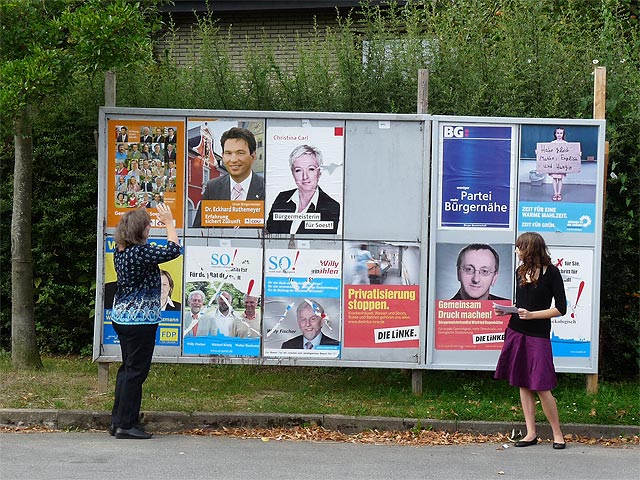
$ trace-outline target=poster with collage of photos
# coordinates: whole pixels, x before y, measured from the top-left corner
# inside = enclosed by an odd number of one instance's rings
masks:
[[[112,187],[108,190],[113,196],[108,209],[110,226],[117,224],[117,217],[130,208],[148,208],[154,227],[157,215],[155,209],[159,203],[166,202],[174,209],[182,207],[181,183],[183,156],[181,152],[181,132],[184,128],[181,122],[137,121],[109,121],[109,159],[114,175],[108,180]]]

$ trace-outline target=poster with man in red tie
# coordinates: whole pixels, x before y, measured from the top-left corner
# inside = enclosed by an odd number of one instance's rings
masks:
[[[206,355],[259,356],[261,343],[261,320],[262,250],[258,245],[237,247],[230,245],[228,240],[221,240],[219,246],[187,246],[185,254],[185,293],[186,305],[183,324],[183,351],[185,355]]]

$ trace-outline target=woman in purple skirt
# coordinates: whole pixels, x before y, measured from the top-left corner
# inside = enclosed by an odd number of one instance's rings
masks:
[[[551,392],[557,384],[550,338],[551,318],[562,316],[566,313],[567,305],[563,281],[560,271],[552,263],[543,237],[537,233],[527,232],[520,235],[516,241],[515,251],[521,263],[516,270],[516,301],[517,313],[512,313],[505,335],[504,344],[496,367],[495,378],[508,380],[511,385],[518,387],[527,430],[526,437],[515,443],[516,447],[534,446],[538,442],[535,420],[535,392],[540,399],[544,413],[553,431],[553,449],[564,449],[566,445],[561,429],[556,401]],[[506,315],[504,311],[496,307],[495,315]],[[553,299],[555,307],[551,307]]]

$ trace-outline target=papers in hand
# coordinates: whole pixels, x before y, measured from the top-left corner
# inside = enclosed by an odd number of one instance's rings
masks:
[[[494,309],[506,313],[518,313],[518,308],[515,306],[509,306],[498,304],[494,302],[493,305]]]

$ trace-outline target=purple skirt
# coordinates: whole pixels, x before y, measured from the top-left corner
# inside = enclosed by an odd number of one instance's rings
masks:
[[[546,338],[529,336],[515,331],[507,326],[503,347],[496,368],[494,378],[506,380],[513,386],[526,388],[535,391],[545,391],[553,389],[557,384],[550,339]]]

